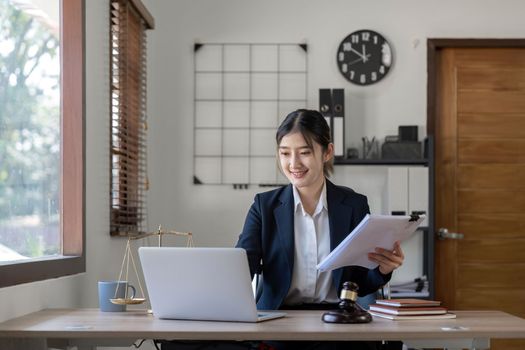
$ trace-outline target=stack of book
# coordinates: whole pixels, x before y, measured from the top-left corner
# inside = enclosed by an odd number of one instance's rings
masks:
[[[447,319],[456,318],[455,314],[448,312],[446,308],[440,306],[441,302],[440,301],[416,299],[386,299],[382,300],[377,300],[375,304],[370,304],[370,313],[374,316],[395,320],[412,320],[435,319]]]

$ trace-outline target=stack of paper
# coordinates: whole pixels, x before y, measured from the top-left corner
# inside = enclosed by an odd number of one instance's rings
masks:
[[[377,264],[369,260],[368,253],[374,251],[376,247],[392,250],[395,241],[402,241],[410,237],[425,218],[425,216],[405,216],[373,215],[367,214],[348,236],[317,265],[317,269],[322,272],[336,269],[341,267],[354,265],[361,266],[371,269],[375,268]]]
[[[370,304],[370,313],[374,316],[395,320],[412,320],[435,319],[446,319],[455,318],[456,315],[448,312],[446,308],[440,306],[440,301],[413,299],[388,299],[386,300],[377,300],[375,304]]]

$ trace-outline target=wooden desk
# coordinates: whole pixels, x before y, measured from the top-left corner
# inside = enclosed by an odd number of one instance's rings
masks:
[[[0,323],[0,338],[10,338],[12,343],[21,338],[47,339],[49,344],[87,348],[97,345],[128,346],[137,339],[240,340],[401,340],[411,347],[428,347],[467,348],[478,349],[489,348],[489,339],[494,338],[525,338],[525,320],[500,311],[458,311],[456,320],[392,321],[376,318],[372,323],[352,325],[326,324],[321,321],[322,311],[288,311],[288,317],[256,324],[249,323],[160,320],[142,311],[131,311],[120,313],[109,313],[101,312],[97,309],[47,309]]]

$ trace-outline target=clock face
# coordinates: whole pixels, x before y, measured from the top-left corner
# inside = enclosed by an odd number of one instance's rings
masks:
[[[340,44],[337,53],[337,63],[340,71],[346,79],[355,84],[360,85],[368,85],[376,83],[385,77],[389,71],[393,61],[393,56],[391,46],[381,34],[371,30],[359,30],[348,35]]]

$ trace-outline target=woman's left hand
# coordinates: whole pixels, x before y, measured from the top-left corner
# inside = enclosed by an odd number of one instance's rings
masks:
[[[396,241],[392,250],[389,250],[377,247],[375,248],[375,252],[368,253],[368,258],[379,265],[379,270],[382,274],[386,275],[390,273],[402,265],[404,260],[404,254],[401,248],[399,241]]]

